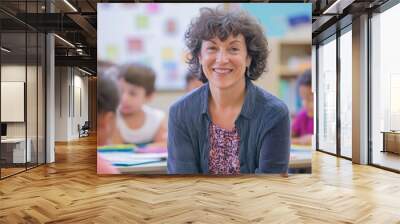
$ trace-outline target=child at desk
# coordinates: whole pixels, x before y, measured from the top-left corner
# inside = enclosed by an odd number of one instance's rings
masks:
[[[311,71],[307,70],[299,79],[298,81],[300,97],[301,97],[303,103],[303,107],[300,111],[296,116],[292,124],[292,139],[290,143],[300,145],[311,145],[312,136],[313,132],[313,126],[314,106],[312,88],[312,82]]]
[[[118,131],[116,131],[113,137],[113,143],[120,144],[128,144],[126,143],[142,145],[155,142],[166,146],[167,132],[165,114],[163,111],[150,107],[144,104],[150,101],[153,95],[156,75],[153,70],[143,65],[133,64],[135,65],[125,65],[121,67],[118,79],[118,86],[120,90],[121,98],[120,104],[117,113],[117,120],[116,122]]]
[[[108,145],[110,142],[109,136],[111,136],[115,129],[115,116],[116,111],[119,101],[119,95],[117,87],[115,83],[111,79],[104,77],[100,72],[97,82],[97,109],[98,113],[97,118],[97,145],[100,146]],[[115,168],[105,160],[97,153],[97,174],[115,174],[120,172]]]

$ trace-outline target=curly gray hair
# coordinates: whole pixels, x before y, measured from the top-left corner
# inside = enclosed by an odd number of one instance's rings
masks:
[[[205,40],[209,40],[216,37],[223,41],[227,39],[231,35],[235,36],[242,34],[245,40],[248,55],[251,59],[251,63],[249,67],[249,79],[254,80],[258,79],[266,69],[267,62],[267,58],[269,54],[268,47],[268,43],[263,31],[262,26],[252,17],[246,12],[241,10],[229,12],[223,10],[223,8],[217,7],[216,9],[206,8],[200,8],[200,16],[191,21],[191,23],[185,34],[185,41],[191,55],[188,59],[189,68],[190,72],[199,75],[199,79],[204,82],[208,81],[202,70],[198,57],[200,53],[202,41]]]

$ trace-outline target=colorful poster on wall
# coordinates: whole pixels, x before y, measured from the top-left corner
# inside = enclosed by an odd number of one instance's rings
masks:
[[[160,4],[156,3],[148,4],[143,3],[131,4],[105,3],[99,4],[98,11],[98,60],[107,61],[117,64],[132,63],[140,63],[145,64],[151,67],[155,70],[157,76],[156,85],[156,90],[180,90],[184,89],[185,83],[185,75],[187,68],[186,60],[182,57],[187,54],[184,39],[184,34],[192,18],[199,16],[199,9],[203,7],[211,7],[213,8],[221,4],[211,3],[183,4]]]

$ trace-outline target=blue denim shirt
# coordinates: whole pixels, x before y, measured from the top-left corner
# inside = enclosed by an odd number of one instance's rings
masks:
[[[240,173],[283,173],[287,172],[289,159],[290,141],[290,122],[289,113],[286,105],[276,97],[256,86],[249,80],[247,80],[245,100],[240,113],[235,122],[237,128],[240,136],[239,158],[240,162]],[[211,119],[208,109],[208,101],[210,92],[208,83],[196,90],[182,97],[170,107],[168,126],[168,173],[173,174],[194,174],[199,173],[208,174],[208,165],[210,145],[209,142],[209,126]]]

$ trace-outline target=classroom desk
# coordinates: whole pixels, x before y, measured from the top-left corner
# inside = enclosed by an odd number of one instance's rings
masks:
[[[303,173],[310,174],[312,171],[312,150],[311,146],[297,145],[291,145],[290,159],[289,164],[289,174],[299,174]]]
[[[123,174],[167,174],[167,163],[166,161],[162,161],[160,162],[153,163],[149,164],[146,164],[138,166],[129,166],[123,167],[121,166],[116,168]]]
[[[290,158],[289,165],[289,172],[297,173],[301,170],[306,170],[311,173],[311,165],[312,155],[311,146],[292,145],[291,148]],[[167,161],[160,161],[157,162],[139,165],[129,166],[114,166],[123,174],[167,174]],[[106,159],[111,156],[107,156],[107,153],[103,153],[102,156]]]

